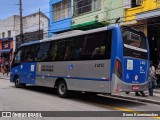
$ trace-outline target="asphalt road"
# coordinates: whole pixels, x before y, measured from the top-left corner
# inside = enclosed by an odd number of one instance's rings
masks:
[[[129,113],[134,113],[138,111],[160,111],[160,105],[145,103],[140,102],[136,101],[121,99],[122,98],[116,99],[111,97],[91,96],[87,94],[73,93],[70,97],[66,99],[58,97],[55,90],[50,88],[41,87],[33,86],[28,86],[25,88],[15,88],[13,83],[10,83],[9,80],[1,79],[0,82],[0,111],[76,111],[110,111],[107,113],[112,114],[114,114],[110,116],[114,116],[115,111],[121,111],[128,114]],[[159,118],[149,117],[110,117],[109,119],[113,120],[117,119],[118,120],[122,120],[126,119],[133,120],[144,120],[157,119]],[[106,118],[104,117],[95,117],[89,116],[87,117],[82,117],[86,120],[93,120],[102,119],[106,120]],[[75,120],[75,118],[74,117],[56,117],[53,119],[63,119]],[[76,119],[81,120],[83,118],[78,117],[76,117]],[[43,118],[41,119],[52,119],[54,118]],[[86,112],[81,112],[84,114],[89,114]],[[72,112],[72,115],[77,113]],[[98,115],[99,114],[95,112],[94,115],[96,114]],[[126,111],[130,111],[131,112],[126,112]]]

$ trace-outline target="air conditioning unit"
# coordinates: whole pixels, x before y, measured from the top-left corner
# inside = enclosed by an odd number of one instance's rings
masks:
[[[136,0],[136,5],[142,5],[143,1],[144,0]]]

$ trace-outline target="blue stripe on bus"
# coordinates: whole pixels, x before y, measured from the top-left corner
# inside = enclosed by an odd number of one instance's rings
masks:
[[[38,77],[42,77],[55,78],[59,78],[72,79],[84,80],[88,80],[99,81],[109,81],[109,79],[95,78],[86,78],[78,77],[74,77],[60,76],[47,76],[39,75],[35,75]]]

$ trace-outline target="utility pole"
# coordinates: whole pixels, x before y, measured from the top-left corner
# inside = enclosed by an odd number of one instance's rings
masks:
[[[40,32],[40,22],[41,12],[39,7],[39,40],[41,39],[40,35],[41,37]]]
[[[24,41],[23,38],[24,40],[23,31],[23,27],[22,14],[22,0],[19,0],[20,10],[20,33],[21,45]]]

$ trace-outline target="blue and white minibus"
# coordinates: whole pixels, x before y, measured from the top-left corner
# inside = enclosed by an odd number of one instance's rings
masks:
[[[57,89],[57,92],[60,97],[66,97],[70,91],[78,91],[100,93],[108,93],[121,92],[142,91],[147,89],[148,67],[149,69],[149,51],[148,42],[143,32],[137,31],[129,27],[121,27],[117,25],[113,26],[108,26],[101,28],[85,31],[71,32],[63,34],[60,34],[54,37],[32,42],[22,44],[16,51],[12,64],[11,69],[10,82],[15,83],[15,87],[22,87],[28,84],[33,84],[33,85],[49,87]]]

